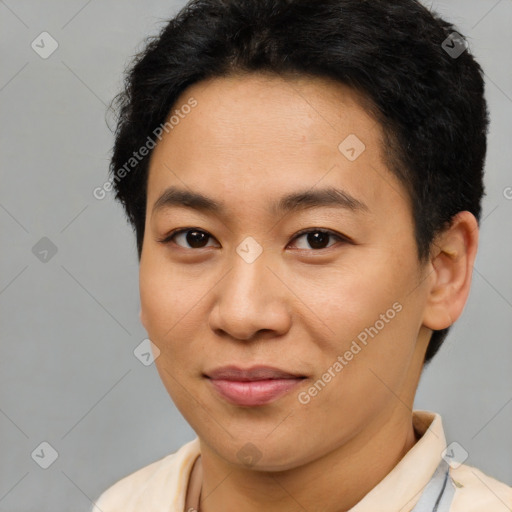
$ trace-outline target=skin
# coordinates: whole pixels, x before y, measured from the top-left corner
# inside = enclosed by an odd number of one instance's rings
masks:
[[[403,186],[386,167],[381,148],[382,128],[363,109],[360,96],[344,84],[316,78],[290,79],[260,73],[212,79],[191,85],[176,102],[176,109],[193,96],[198,104],[158,144],[151,155],[148,183],[146,224],[140,266],[141,321],[160,352],[155,364],[171,398],[200,439],[203,480],[201,511],[272,511],[321,510],[327,512],[348,510],[389,473],[416,441],[412,420],[413,402],[431,332],[451,325],[460,316],[468,295],[478,238],[477,220],[468,212],[459,212],[449,229],[437,237],[429,260],[421,265],[417,257],[410,200]],[[262,363],[307,376],[298,387],[269,405],[244,408],[227,402],[214,391],[204,372],[229,364],[246,367]],[[333,206],[314,207],[279,215],[270,212],[271,203],[287,193],[329,186],[343,189],[368,206],[366,211],[357,212]],[[297,393],[308,390],[349,347],[358,334],[376,322],[397,301],[403,308],[307,405],[299,402]],[[177,205],[152,212],[157,199],[170,186],[202,193],[225,204],[225,214],[219,216]],[[202,247],[192,248],[184,233],[165,243],[160,242],[175,228],[196,228],[209,234]],[[295,236],[305,228],[333,230],[351,241],[328,237],[321,249],[309,244],[307,235]],[[367,147],[355,161],[349,161],[337,147],[350,134],[355,134]],[[250,235],[263,249],[255,262],[247,263],[235,250]],[[250,468],[236,455],[248,442],[256,446],[260,459]]]

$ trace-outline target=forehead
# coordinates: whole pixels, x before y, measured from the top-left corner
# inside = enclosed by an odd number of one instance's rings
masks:
[[[305,136],[309,140],[329,144],[333,135],[337,138],[341,136],[340,129],[349,127],[363,137],[368,129],[374,129],[375,135],[379,136],[380,127],[366,110],[370,103],[361,93],[337,81],[316,77],[282,77],[267,73],[252,73],[213,78],[194,84],[184,91],[177,100],[172,110],[178,109],[194,96],[198,104],[186,118],[181,120],[180,124],[187,124],[205,145],[226,145],[243,144],[247,146],[282,142],[293,143],[303,142]],[[278,134],[279,140],[273,139]]]
[[[280,195],[276,192],[291,192],[321,185],[342,188],[368,204],[385,194],[384,188],[390,188],[389,193],[405,196],[401,186],[385,166],[382,156],[382,128],[364,107],[365,99],[361,94],[347,86],[332,80],[304,77],[290,79],[268,74],[249,74],[209,79],[192,85],[181,94],[170,113],[178,114],[181,107],[193,98],[197,105],[187,111],[157,145],[151,157],[148,187],[148,207],[156,202],[166,187],[174,185],[202,190],[206,194],[217,194],[229,199],[256,198],[275,201]]]

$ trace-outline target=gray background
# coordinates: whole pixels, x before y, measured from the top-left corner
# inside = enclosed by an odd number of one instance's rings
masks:
[[[91,191],[105,182],[112,136],[105,122],[106,106],[122,84],[122,70],[147,35],[156,33],[165,19],[171,16],[185,3],[159,0],[122,2],[109,0],[37,1],[0,1],[1,51],[0,85],[2,177],[0,195],[0,221],[2,237],[0,287],[1,334],[0,383],[0,511],[88,511],[94,498],[123,476],[175,450],[195,435],[171,402],[153,366],[144,366],[132,352],[147,335],[139,323],[138,274],[135,241],[120,208],[110,196],[99,202]],[[458,441],[470,455],[466,462],[512,485],[512,365],[512,241],[511,236],[512,202],[503,192],[511,186],[512,76],[512,0],[459,0],[427,3],[454,22],[468,38],[470,48],[484,68],[491,119],[481,240],[469,302],[437,358],[422,376],[415,407],[437,411],[443,415],[448,441]],[[60,46],[48,59],[42,59],[30,46],[42,31],[48,31]],[[58,450],[58,459],[45,471],[30,456],[43,440]],[[31,249],[43,237],[48,237],[58,250],[43,263]],[[44,450],[38,461],[49,460],[50,452]]]

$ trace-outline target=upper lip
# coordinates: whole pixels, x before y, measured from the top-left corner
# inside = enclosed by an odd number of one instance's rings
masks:
[[[305,377],[305,376],[283,370],[275,367],[259,365],[244,369],[236,366],[231,365],[222,367],[206,372],[205,375],[210,378],[216,380],[247,381],[253,381],[275,379],[288,379]]]

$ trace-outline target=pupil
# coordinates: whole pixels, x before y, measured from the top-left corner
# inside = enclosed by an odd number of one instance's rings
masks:
[[[202,247],[202,242],[206,242],[207,234],[203,232],[197,231],[188,231],[186,236],[187,242],[191,247],[198,248]]]
[[[308,242],[312,248],[320,249],[326,247],[324,246],[328,243],[329,235],[330,234],[318,231],[317,232],[309,233],[307,236]],[[199,231],[188,231],[186,236],[187,242],[191,247],[198,248],[202,247],[207,240],[208,235],[206,233]]]
[[[312,248],[325,248],[324,246],[327,244],[329,235],[328,233],[320,232],[312,232],[314,233],[309,233],[307,236],[308,242]]]

